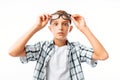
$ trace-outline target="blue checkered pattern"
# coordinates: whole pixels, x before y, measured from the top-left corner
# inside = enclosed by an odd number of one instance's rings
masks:
[[[42,41],[40,42],[39,42],[34,45],[26,45],[25,49],[26,51],[26,56],[24,57],[20,57],[20,59],[22,63],[26,63],[30,61],[37,61],[34,72],[33,79],[34,80],[46,80],[47,65],[50,59],[55,52],[54,43],[53,41]],[[73,80],[84,80],[84,77],[81,65],[82,62],[86,62],[92,66],[93,67],[95,67],[97,63],[97,61],[92,60],[93,49],[91,48],[89,48],[83,45],[78,42],[71,42],[71,43],[67,41],[68,58],[68,60],[69,66],[68,64],[70,75],[70,79]]]

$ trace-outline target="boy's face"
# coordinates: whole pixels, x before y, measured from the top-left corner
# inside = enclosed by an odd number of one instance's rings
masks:
[[[57,19],[52,20],[51,25],[49,27],[50,30],[53,34],[55,39],[64,40],[66,39],[68,32],[70,32],[72,30],[72,26],[70,26],[70,21],[68,20],[66,20],[61,17],[60,17]]]

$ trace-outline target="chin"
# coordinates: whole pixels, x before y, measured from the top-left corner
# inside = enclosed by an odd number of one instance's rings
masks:
[[[62,40],[66,40],[66,38],[64,37],[58,37],[55,39]]]

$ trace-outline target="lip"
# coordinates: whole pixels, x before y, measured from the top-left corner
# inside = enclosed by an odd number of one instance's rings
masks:
[[[58,32],[57,34],[61,35],[65,34],[63,32]]]

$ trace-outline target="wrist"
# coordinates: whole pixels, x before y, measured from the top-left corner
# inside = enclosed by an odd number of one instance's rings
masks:
[[[83,28],[81,32],[88,38],[88,37],[91,38],[90,36],[93,35],[89,28],[88,27],[84,27],[84,30]]]
[[[89,31],[89,29],[86,25],[85,27],[83,27],[79,29],[82,33],[87,33],[85,32]]]
[[[39,24],[35,25],[32,27],[33,32],[37,33],[35,32],[37,32],[42,28],[41,25],[37,25]]]

